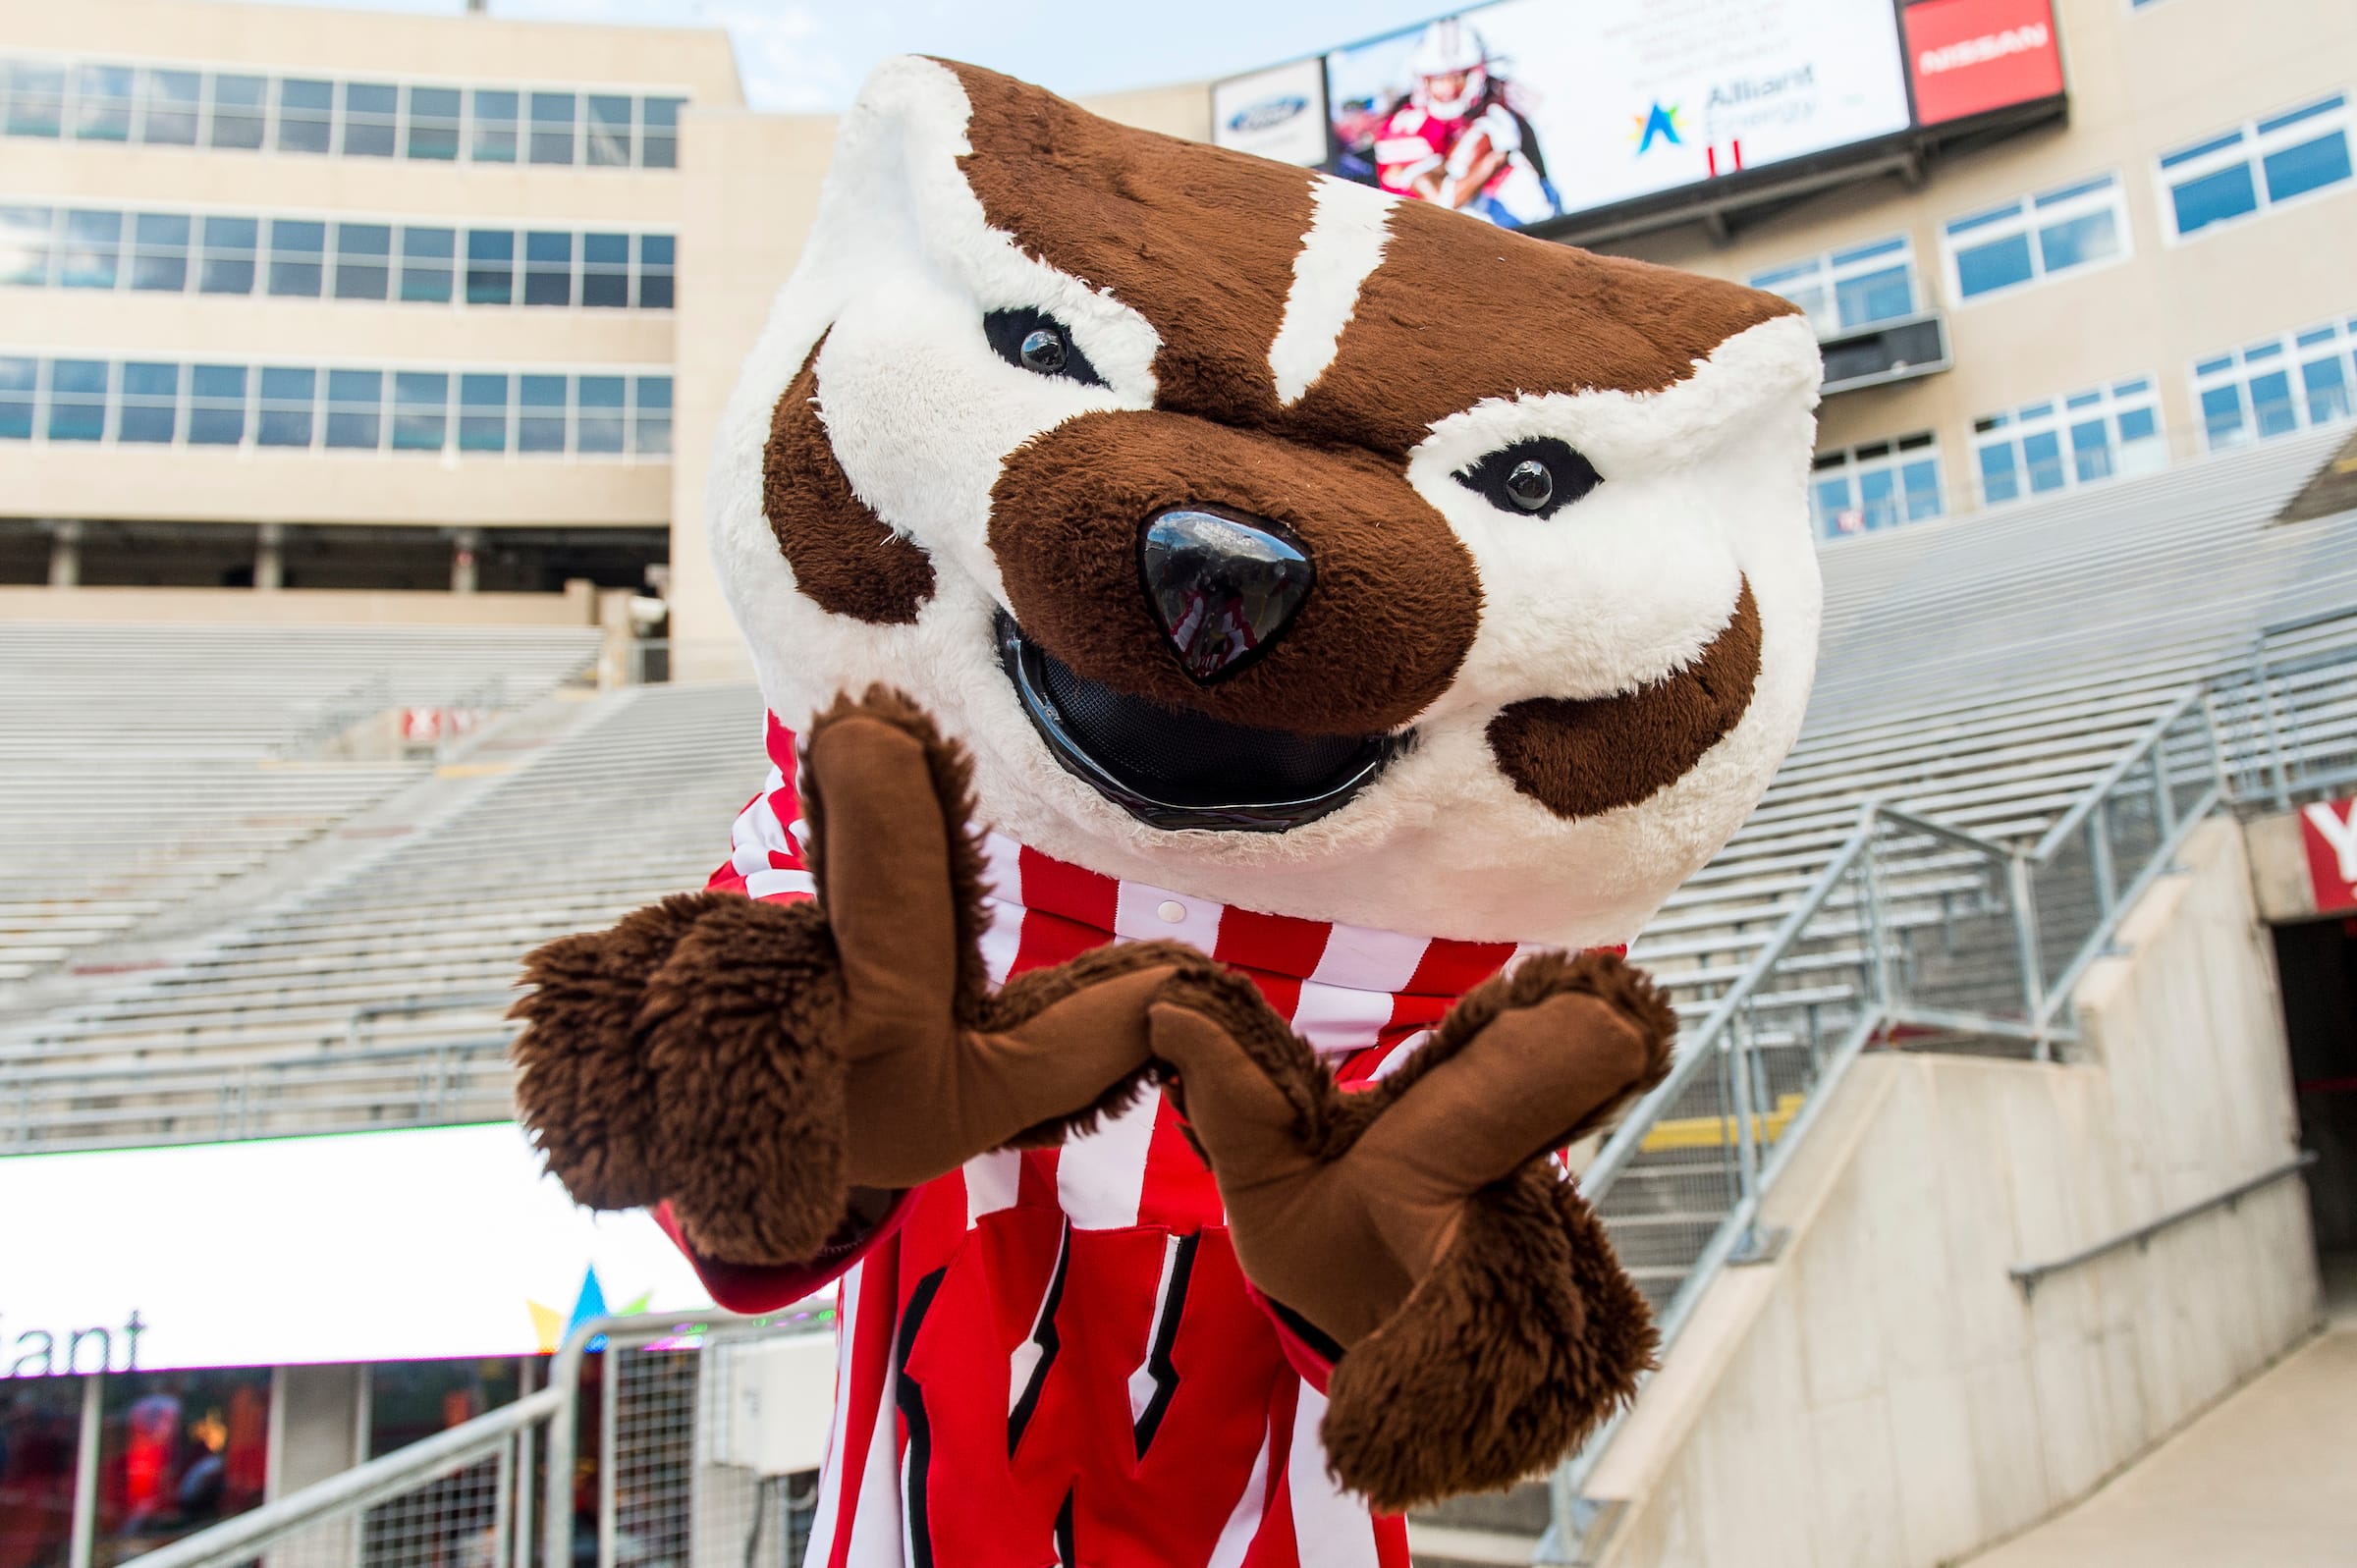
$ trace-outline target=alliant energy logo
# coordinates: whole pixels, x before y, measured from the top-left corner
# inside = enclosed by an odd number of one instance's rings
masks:
[[[1297,94],[1282,94],[1243,107],[1229,118],[1228,130],[1238,135],[1253,135],[1267,132],[1288,123],[1309,109],[1308,98]]]
[[[2001,59],[2008,56],[2046,50],[2052,43],[2052,30],[2044,23],[2034,23],[1964,39],[1919,52],[1916,63],[1919,75],[1925,77]]]
[[[135,1307],[120,1325],[102,1324],[74,1326],[27,1326],[0,1313],[0,1380],[138,1371],[138,1337],[150,1327]]]

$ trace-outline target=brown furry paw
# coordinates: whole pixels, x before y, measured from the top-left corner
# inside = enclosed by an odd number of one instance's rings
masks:
[[[1569,1184],[1541,1160],[1479,1194],[1467,1209],[1453,1244],[1389,1323],[1350,1348],[1332,1373],[1321,1434],[1335,1477],[1385,1512],[1401,1512],[1460,1493],[1504,1489],[1566,1457],[1632,1395],[1658,1345],[1648,1305],[1616,1259],[1599,1217]]]
[[[529,988],[509,1013],[526,1024],[510,1051],[519,1069],[518,1113],[552,1170],[578,1201],[596,1209],[626,1209],[652,1204],[666,1194],[653,1147],[655,1092],[652,1071],[638,1041],[635,1022],[648,980],[697,920],[727,894],[680,894],[634,912],[607,931],[573,935],[545,945],[525,957],[522,980]]]
[[[740,1265],[779,1265],[805,1261],[823,1249],[841,1226],[850,1198],[845,1097],[847,1062],[836,1033],[843,992],[833,938],[818,905],[730,898],[707,910],[648,981],[637,1022],[656,1092],[648,1142],[649,1153],[668,1178],[664,1192],[696,1253]]]

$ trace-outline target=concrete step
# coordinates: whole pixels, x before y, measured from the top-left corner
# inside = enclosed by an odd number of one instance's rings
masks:
[[[1526,1568],[1533,1561],[1540,1539],[1535,1535],[1424,1524],[1411,1518],[1408,1528],[1411,1563],[1420,1568]]]

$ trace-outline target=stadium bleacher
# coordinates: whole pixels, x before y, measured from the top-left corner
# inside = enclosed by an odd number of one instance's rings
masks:
[[[757,695],[743,686],[630,689],[587,702],[557,737],[372,859],[332,872],[169,966],[0,1034],[0,1148],[178,1140],[321,1127],[497,1117],[508,1103],[500,1015],[521,953],[549,936],[603,923],[661,893],[697,885],[723,852],[726,824],[758,781]],[[2154,477],[1832,545],[1823,553],[1829,602],[1820,687],[1807,731],[1753,819],[1659,914],[1633,948],[1691,1015],[1741,974],[1855,828],[1862,804],[1878,799],[2000,840],[2038,837],[2196,679],[2239,651],[2262,622],[2357,597],[2357,514],[2278,528],[2270,520],[2340,439],[2333,435],[2284,440]],[[1937,923],[1983,873],[1929,847],[1891,919]],[[264,672],[225,682],[262,708],[286,690]],[[253,766],[258,734],[239,756],[248,778],[269,776]],[[79,743],[97,746],[108,727],[96,716]],[[39,753],[38,732],[16,729],[21,743]],[[1675,1283],[1668,1261],[1649,1289]]]
[[[466,704],[496,711],[535,700],[596,656],[597,633],[580,630],[27,623],[0,627],[0,985],[82,955],[99,963],[98,945],[190,906],[217,920],[198,900],[414,781],[422,762],[315,760],[311,753],[346,728],[396,708]]]

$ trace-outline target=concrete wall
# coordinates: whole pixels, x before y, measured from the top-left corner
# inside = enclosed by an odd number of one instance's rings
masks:
[[[1766,1221],[1790,1231],[1777,1260],[1724,1273],[1590,1481],[1590,1495],[1625,1504],[1598,1561],[1612,1565],[1740,1564],[1745,1568],[1931,1568],[2008,1536],[2074,1500],[2302,1337],[2318,1320],[2318,1285],[2303,1186],[2289,1180],[2022,1294],[2007,1269],[2058,1258],[2281,1163],[2294,1153],[2294,1121],[2271,952],[2254,908],[2238,828],[2220,819],[2196,832],[2183,856],[2187,872],[2159,883],[2122,930],[2126,955],[2097,964],[2078,994],[2087,1039],[2073,1065],[1881,1054],[1858,1061],[1767,1204]]]

